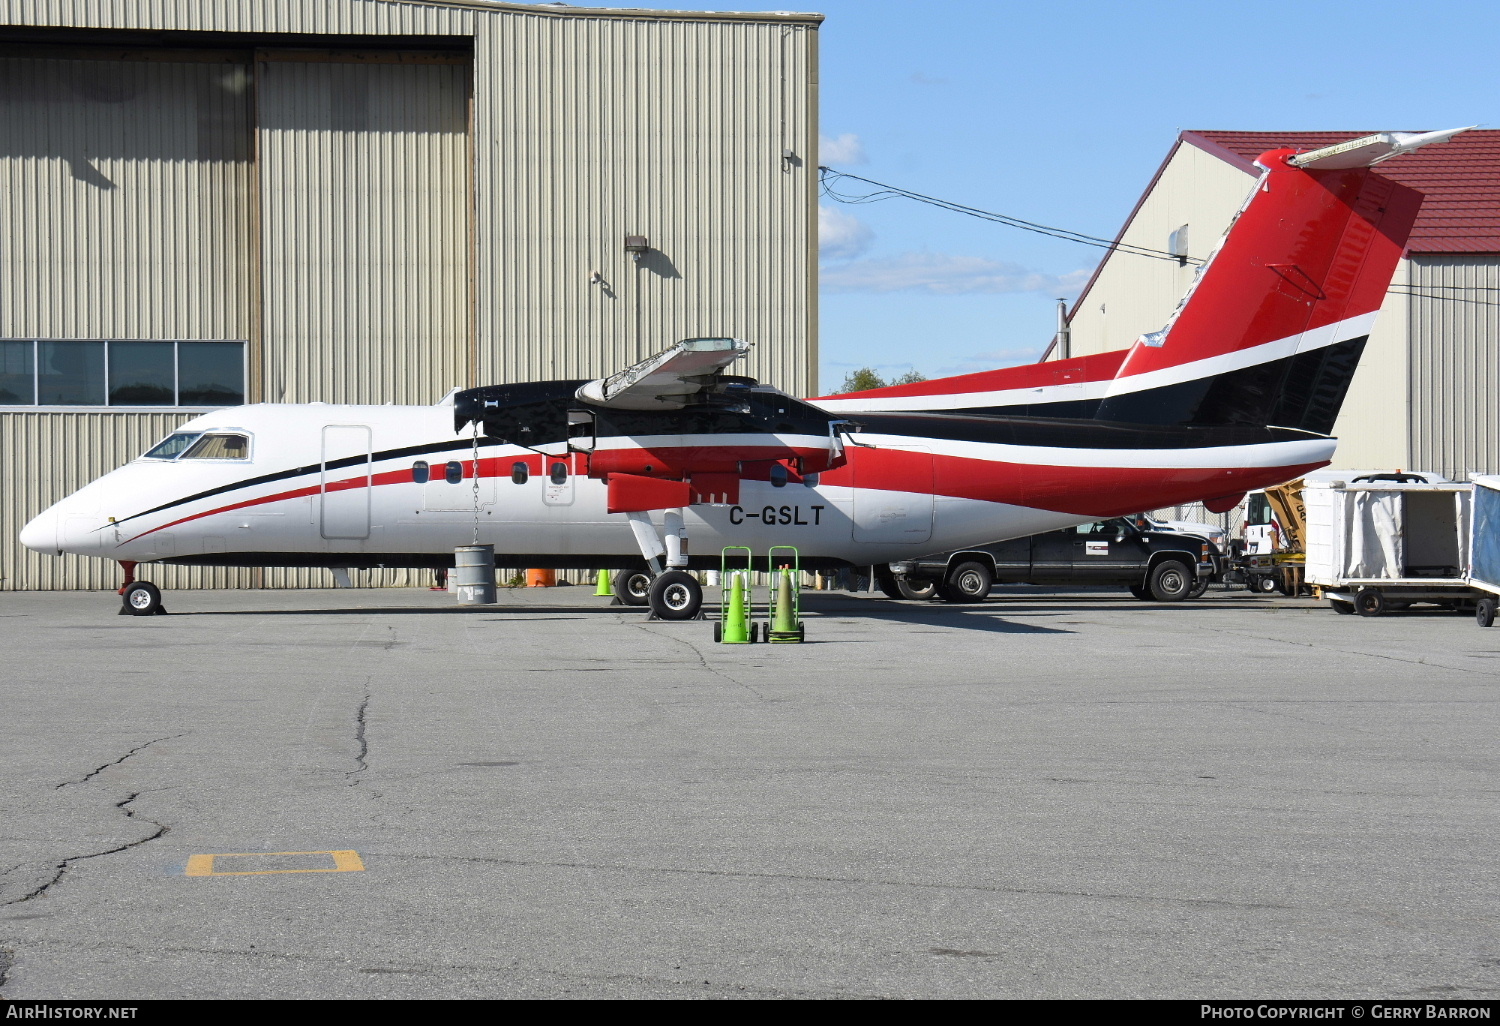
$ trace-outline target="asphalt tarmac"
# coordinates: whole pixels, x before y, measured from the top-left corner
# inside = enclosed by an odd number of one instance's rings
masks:
[[[1341,998],[1486,1000],[1500,996],[1497,734],[1500,634],[1448,613],[1342,617],[1315,603],[1218,590],[1178,607],[1140,603],[1122,592],[1001,589],[981,607],[807,592],[805,645],[715,646],[709,622],[655,623],[577,587],[503,591],[496,607],[457,607],[451,595],[401,590],[166,593],[167,617],[121,617],[112,593],[0,593],[0,996],[12,999],[479,997]]]

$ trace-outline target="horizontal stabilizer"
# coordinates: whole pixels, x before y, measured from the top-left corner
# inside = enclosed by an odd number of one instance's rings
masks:
[[[1376,134],[1325,147],[1292,157],[1288,162],[1292,166],[1310,170],[1336,170],[1369,167],[1413,151],[1426,145],[1448,141],[1458,134],[1478,126],[1467,126],[1459,128],[1422,133],[1389,132]]]

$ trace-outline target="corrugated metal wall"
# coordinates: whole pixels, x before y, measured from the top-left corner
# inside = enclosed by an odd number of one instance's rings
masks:
[[[6,229],[0,237],[0,337],[248,339],[250,327],[248,194],[251,176],[247,68],[226,61],[68,60],[0,57],[0,208]]]
[[[1121,242],[1165,251],[1171,234],[1186,224],[1188,255],[1199,262],[1207,258],[1254,186],[1255,178],[1192,145],[1179,145],[1125,228]],[[1161,329],[1193,281],[1198,264],[1179,266],[1178,262],[1114,251],[1108,255],[1090,288],[1077,302],[1071,314],[1072,356],[1085,355],[1128,348],[1141,334]]]
[[[1409,425],[1413,469],[1436,471],[1461,481],[1471,472],[1500,473],[1500,258],[1493,255],[1418,254],[1411,257],[1411,287],[1423,297],[1411,301],[1409,361],[1413,397]]]
[[[589,377],[611,372],[686,336],[728,335],[749,339],[757,346],[743,371],[805,396],[815,386],[816,346],[809,322],[811,202],[816,169],[808,89],[814,32],[809,26],[610,19],[583,23],[517,16],[482,23],[475,63],[488,71],[476,88],[476,140],[479,150],[480,334],[483,380]],[[646,235],[652,250],[637,264],[623,250],[626,234]],[[593,174],[585,189],[570,171]],[[603,275],[606,285],[589,285],[593,270]]]
[[[257,164],[260,192],[263,398],[275,402],[430,404],[469,379],[468,62],[304,61],[281,59],[256,62]]]
[[[736,335],[758,344],[745,371],[804,395],[815,383],[816,17],[688,14],[360,0],[307,4],[297,0],[0,0],[3,24],[76,28],[410,36],[473,42],[474,65],[433,57],[420,42],[397,54],[256,52],[131,55],[142,60],[61,59],[56,51],[3,58],[0,101],[30,109],[0,119],[0,204],[7,248],[0,278],[0,337],[242,339],[252,346],[252,395],[274,401],[432,402],[454,384],[607,374],[686,335]],[[14,536],[26,519],[74,487],[135,455],[189,415],[174,412],[0,412],[6,474],[0,512],[0,587],[115,587],[116,568],[18,553]],[[174,585],[326,584],[327,572],[162,570],[150,577]],[[653,250],[637,264],[623,250],[625,234],[647,235]]]

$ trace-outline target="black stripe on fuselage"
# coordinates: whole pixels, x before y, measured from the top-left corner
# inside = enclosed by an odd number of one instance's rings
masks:
[[[1206,377],[1117,395],[1109,398],[955,409],[947,412],[959,415],[1089,421],[1169,427],[1258,427],[1271,424],[1322,435],[1330,435],[1368,337],[1363,336],[1296,355]],[[849,418],[864,421],[875,414],[849,412]]]
[[[110,526],[117,526],[138,518],[165,511],[181,505],[264,484],[290,480],[311,474],[321,474],[325,469],[332,470],[348,469],[368,462],[372,464],[391,459],[461,450],[467,453],[472,453],[473,440],[455,440],[404,447],[373,453],[369,456],[354,456],[263,475],[224,485],[175,500],[118,520]],[[482,440],[481,445],[493,445],[491,441]]]
[[[926,438],[1048,448],[1113,450],[1130,449],[1170,450],[1240,446],[1300,440],[1315,436],[1309,432],[1273,427],[1216,426],[1204,427],[1159,426],[1144,424],[999,415],[940,413],[859,414],[857,421],[866,432]]]

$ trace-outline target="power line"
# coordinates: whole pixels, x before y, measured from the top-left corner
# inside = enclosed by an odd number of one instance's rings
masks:
[[[1033,222],[939,198],[820,166],[820,182],[822,194],[841,203],[856,205],[878,202],[892,198],[903,198],[953,212],[1051,237],[1113,251],[1184,263],[1203,264],[1203,260],[1182,257],[1169,252]],[[876,188],[874,192],[858,193],[844,191],[838,184],[845,180],[857,181]]]
[[[1202,266],[1205,261],[1143,246],[1107,239],[992,212],[865,178],[819,165],[821,193],[838,202],[853,205],[868,204],[894,198],[903,198],[960,214],[1064,240],[1117,252]],[[1467,299],[1461,296],[1432,294],[1439,291],[1462,292],[1500,292],[1500,286],[1422,285],[1392,285],[1387,292],[1430,299],[1472,303],[1483,305],[1500,305],[1483,299]],[[844,180],[852,180],[873,187],[877,191],[862,193],[844,192],[839,185]]]

